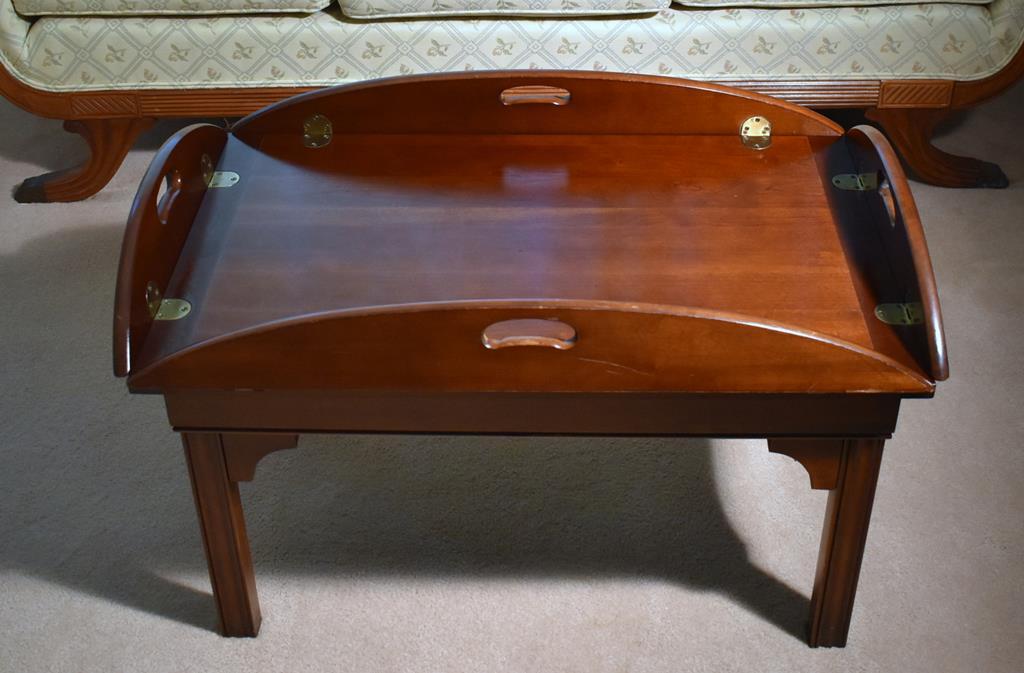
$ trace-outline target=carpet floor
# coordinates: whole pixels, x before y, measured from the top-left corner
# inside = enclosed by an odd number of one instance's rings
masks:
[[[913,184],[929,240],[945,314],[952,375],[933,400],[906,401],[898,430],[887,447],[848,648],[811,650],[801,640],[826,495],[810,490],[804,469],[785,457],[769,455],[762,441],[353,436],[304,438],[300,450],[275,454],[262,462],[256,481],[243,487],[264,619],[259,639],[220,639],[182,453],[157,397],[130,396],[111,372],[110,333],[114,279],[122,229],[136,185],[156,148],[179,124],[162,124],[146,136],[105,191],[84,203],[18,206],[7,194],[24,177],[73,164],[85,151],[53,121],[36,118],[0,101],[0,504],[0,672],[198,671],[511,672],[871,671],[1020,673],[1024,659],[1024,397],[1024,141],[1019,129],[1024,85],[1002,97],[958,118],[938,141],[946,149],[999,162],[1012,180],[1007,190],[948,190]]]

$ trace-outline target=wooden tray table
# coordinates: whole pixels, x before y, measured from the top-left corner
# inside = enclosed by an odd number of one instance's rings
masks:
[[[193,125],[167,140],[141,183],[126,231],[119,272],[114,329],[114,365],[132,391],[163,394],[172,426],[182,434],[223,634],[253,637],[261,623],[237,483],[252,479],[257,461],[269,452],[295,446],[299,433],[373,432],[658,435],[768,438],[769,449],[801,461],[816,488],[830,491],[807,634],[811,646],[845,645],[884,440],[893,433],[902,397],[929,397],[948,374],[939,305],[924,236],[907,182],[887,141],[870,126],[844,130],[817,114],[777,100],[710,84],[626,75],[500,72],[381,80],[298,96],[246,118],[230,129]]]

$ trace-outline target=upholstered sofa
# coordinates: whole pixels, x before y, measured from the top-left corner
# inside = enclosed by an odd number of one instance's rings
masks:
[[[969,0],[908,5],[904,0],[709,0],[575,0],[0,0],[0,91],[13,102],[36,114],[68,120],[66,129],[82,134],[90,144],[92,156],[83,166],[26,180],[14,195],[20,201],[76,200],[94,194],[110,179],[139,133],[160,117],[239,116],[300,91],[352,81],[417,73],[493,69],[586,69],[656,74],[726,83],[818,108],[861,108],[885,130],[913,172],[926,181],[946,186],[1003,186],[1007,180],[996,165],[943,153],[931,144],[932,130],[953,109],[974,104],[1001,91],[1024,73],[1024,0]]]

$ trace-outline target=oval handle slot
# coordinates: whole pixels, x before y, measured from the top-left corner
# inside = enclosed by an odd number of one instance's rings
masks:
[[[500,99],[503,105],[538,104],[548,104],[558,106],[568,105],[572,97],[568,90],[557,87],[542,85],[528,85],[509,88],[502,91],[500,95]]]
[[[891,185],[887,177],[883,177],[877,186],[878,193],[882,200],[883,205],[891,226],[896,227],[898,215],[898,210],[895,197],[893,193]]]
[[[483,330],[481,337],[483,345],[489,349],[497,349],[509,347],[534,346],[547,347],[563,350],[571,349],[577,342],[577,331],[568,324],[555,320],[533,319],[519,319],[498,322],[490,325]]]
[[[181,173],[176,170],[164,177],[164,188],[158,196],[156,206],[158,219],[162,224],[166,225],[169,220],[171,212],[176,201],[183,192],[183,179]]]

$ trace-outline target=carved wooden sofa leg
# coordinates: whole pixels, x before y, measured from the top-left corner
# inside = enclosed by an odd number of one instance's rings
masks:
[[[117,119],[93,119],[69,120],[64,123],[65,130],[83,136],[90,148],[90,158],[80,166],[26,179],[16,190],[14,196],[20,203],[67,202],[80,200],[95,194],[107,184],[116,172],[139,135],[154,124],[155,118],[121,118]]]
[[[811,647],[844,647],[846,643],[884,443],[883,439],[769,439],[769,451],[787,455],[801,463],[811,476],[812,488],[830,490],[811,602],[807,638]]]
[[[953,111],[949,108],[868,108],[866,116],[880,125],[906,164],[918,178],[925,182],[944,187],[1006,188],[1009,180],[998,165],[977,159],[950,154],[939,149],[932,144],[932,137],[935,127]]]
[[[273,451],[295,447],[297,435],[269,433],[209,433],[185,432],[182,436],[213,590],[218,612],[220,632],[225,636],[254,637],[259,631],[261,620],[252,562],[238,486],[238,482],[252,480],[258,460]]]

